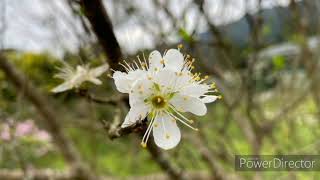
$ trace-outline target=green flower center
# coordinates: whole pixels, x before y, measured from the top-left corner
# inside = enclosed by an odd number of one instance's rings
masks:
[[[157,95],[159,96],[156,96],[152,97],[151,102],[153,106],[154,107],[158,109],[160,109],[166,107],[167,103],[167,101],[164,97]]]

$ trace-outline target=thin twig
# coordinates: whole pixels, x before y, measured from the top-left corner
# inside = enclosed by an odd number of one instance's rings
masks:
[[[124,95],[117,95],[112,97],[106,98],[97,97],[92,94],[89,93],[88,90],[84,89],[82,89],[78,91],[78,95],[82,96],[80,97],[85,97],[88,101],[93,102],[99,104],[105,104],[114,106],[118,106],[118,104],[120,101],[124,101],[128,100],[128,97]]]

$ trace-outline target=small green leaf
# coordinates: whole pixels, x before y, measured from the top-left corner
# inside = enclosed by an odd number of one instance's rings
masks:
[[[184,29],[182,28],[179,29],[179,34],[182,38],[184,40],[187,42],[192,42],[193,40],[192,36]]]

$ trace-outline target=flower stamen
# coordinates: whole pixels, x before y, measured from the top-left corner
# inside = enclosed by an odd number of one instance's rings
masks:
[[[152,117],[151,122],[150,122],[148,127],[142,139],[141,146],[144,148],[146,148],[148,139],[149,139],[149,137],[154,126],[153,125],[155,122],[155,118],[157,117],[158,113],[158,111],[154,117]]]
[[[180,113],[172,106],[171,109],[183,119],[189,123],[192,124],[194,123],[194,121],[187,118]],[[177,118],[179,117],[177,117],[172,113],[171,112],[172,116],[173,116]]]
[[[174,118],[179,121],[183,124],[192,129],[196,131],[198,131],[198,128],[195,128],[188,124],[186,122],[179,118],[175,116],[172,116],[172,114],[168,112],[166,113],[173,118]]]

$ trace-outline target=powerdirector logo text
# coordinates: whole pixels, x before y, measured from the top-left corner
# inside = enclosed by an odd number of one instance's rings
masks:
[[[235,158],[235,170],[238,171],[320,171],[320,155],[236,155]]]

